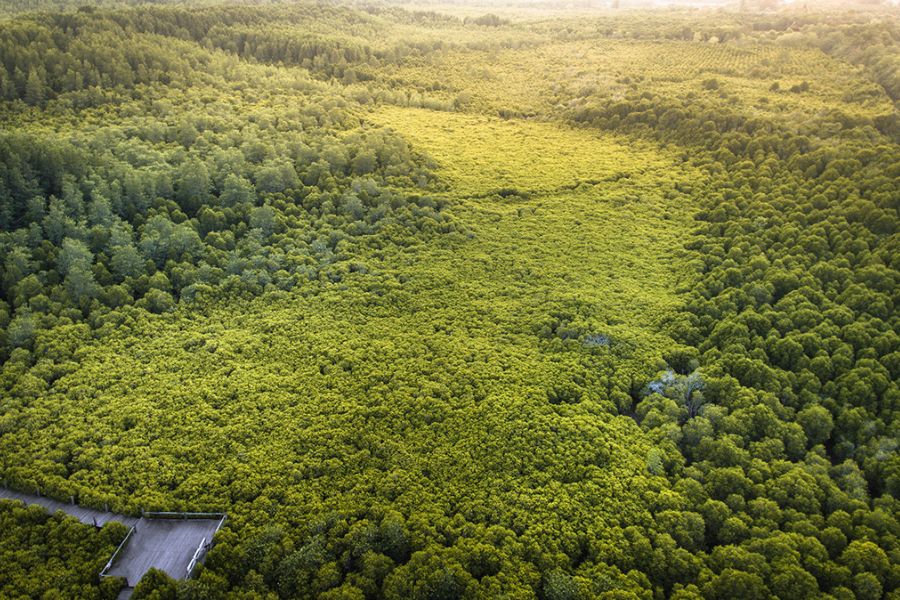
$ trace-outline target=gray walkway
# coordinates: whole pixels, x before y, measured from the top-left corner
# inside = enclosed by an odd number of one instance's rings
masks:
[[[212,519],[151,519],[141,518],[136,526],[132,537],[121,551],[107,575],[125,577],[130,586],[134,586],[147,571],[152,567],[162,570],[175,579],[184,579],[188,578],[192,560],[199,547],[208,545],[219,526],[220,520]]]
[[[19,500],[27,504],[34,504],[42,506],[52,514],[59,510],[77,518],[83,523],[100,527],[110,521],[117,521],[131,528],[138,522],[139,518],[96,510],[58,501],[41,496],[17,492],[0,487],[0,498]]]
[[[120,549],[106,575],[126,577],[128,587],[134,587],[145,573],[151,568],[161,569],[175,579],[185,579],[189,577],[196,558],[201,560],[214,535],[223,522],[224,518],[140,518],[99,511],[34,495],[16,492],[0,487],[0,498],[19,500],[27,504],[34,504],[42,506],[52,513],[62,511],[79,519],[82,523],[99,526],[111,521],[118,521],[134,529],[124,546]],[[130,594],[130,589],[125,589],[121,598],[127,598]]]

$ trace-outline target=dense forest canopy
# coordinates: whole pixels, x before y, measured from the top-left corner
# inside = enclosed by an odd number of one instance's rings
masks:
[[[895,11],[870,7],[860,11],[671,9],[654,11],[315,3],[35,3],[0,5],[0,397],[0,482],[9,487],[133,513],[148,510],[227,511],[230,518],[194,579],[176,582],[154,570],[136,587],[134,598],[499,598],[761,598],[894,599],[900,592],[900,455],[898,314],[900,175],[900,29]],[[97,576],[125,531],[113,525],[98,531],[36,509],[0,501],[0,596],[114,598],[123,582]]]

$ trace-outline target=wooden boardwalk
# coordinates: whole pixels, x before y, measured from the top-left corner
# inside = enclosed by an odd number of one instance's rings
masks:
[[[130,517],[71,504],[36,495],[21,493],[0,487],[0,498],[15,500],[19,500],[26,504],[33,504],[43,506],[51,514],[60,511],[75,517],[80,521],[85,524],[101,527],[107,522],[116,521],[132,527],[139,521],[139,517]]]
[[[151,567],[162,570],[175,579],[187,579],[198,561],[202,559],[211,544],[214,535],[224,522],[224,515],[212,518],[190,516],[183,518],[163,518],[133,517],[91,509],[35,495],[20,493],[0,487],[0,498],[21,501],[26,504],[40,505],[52,513],[61,511],[76,518],[85,524],[101,527],[107,522],[118,521],[132,529],[126,540],[109,562],[101,575],[125,577],[128,585],[119,598],[128,598],[131,590]]]

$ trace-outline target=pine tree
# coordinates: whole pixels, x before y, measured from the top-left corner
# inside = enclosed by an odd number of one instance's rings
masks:
[[[26,83],[24,97],[25,102],[33,106],[38,106],[44,103],[45,95],[45,85],[43,80],[37,70],[31,68]]]

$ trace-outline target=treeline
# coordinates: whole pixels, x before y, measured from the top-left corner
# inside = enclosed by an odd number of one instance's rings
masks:
[[[184,88],[209,70],[212,56],[201,49],[174,39],[164,39],[157,35],[135,35],[135,31],[127,31],[112,21],[87,12],[63,15],[41,15],[8,23],[0,30],[0,95],[7,100],[21,100],[30,105],[39,106],[63,94],[96,88],[130,88],[143,84],[160,83]]]
[[[900,101],[900,60],[896,51],[900,38],[900,28],[895,21],[886,20],[866,24],[848,25],[838,30],[832,27],[821,27],[816,33],[816,37],[811,41],[827,53],[852,63],[865,66],[894,102]]]
[[[896,47],[900,40],[900,26],[886,13],[844,13],[838,14],[790,11],[771,15],[761,14],[721,14],[715,23],[690,11],[672,12],[662,15],[650,12],[637,19],[626,20],[609,17],[569,24],[564,28],[548,26],[546,33],[556,38],[591,40],[600,35],[605,38],[640,40],[664,40],[721,44],[728,44],[738,47],[759,45],[788,48],[816,48],[835,58],[864,67],[895,103],[900,97],[900,61],[897,57]]]
[[[46,12],[59,12],[79,10],[92,10],[100,8],[111,9],[131,6],[177,4],[183,4],[185,0],[0,0],[0,15],[18,15],[23,13]],[[217,0],[190,0],[196,4],[215,4]]]
[[[758,163],[767,159],[788,162],[791,167],[824,171],[827,165],[842,157],[840,152],[852,147],[867,155],[866,149],[874,145],[897,142],[900,138],[900,117],[896,112],[880,115],[850,115],[836,110],[812,115],[799,120],[779,121],[754,116],[738,110],[717,106],[701,101],[701,94],[713,94],[718,87],[717,81],[711,77],[695,92],[688,93],[682,98],[672,98],[646,91],[634,90],[616,101],[587,97],[568,113],[573,121],[605,129],[630,131],[689,146],[699,145],[716,154],[717,159],[728,165],[746,159]],[[846,143],[841,150],[822,142],[822,132],[838,132],[834,135]]]
[[[373,78],[370,71],[386,64],[393,64],[410,55],[423,55],[449,47],[449,43],[437,38],[408,39],[383,33],[392,25],[373,8],[373,14],[327,5],[300,4],[289,7],[218,7],[214,9],[156,8],[98,12],[83,10],[67,13],[42,13],[5,24],[0,34],[0,99],[20,99],[36,107],[59,95],[100,86],[129,88],[142,84],[157,83],[184,88],[210,68],[215,57],[203,49],[218,49],[238,58],[265,63],[299,66],[323,78],[337,78],[349,84]],[[430,13],[413,13],[386,8],[385,16],[437,26],[455,20]]]

